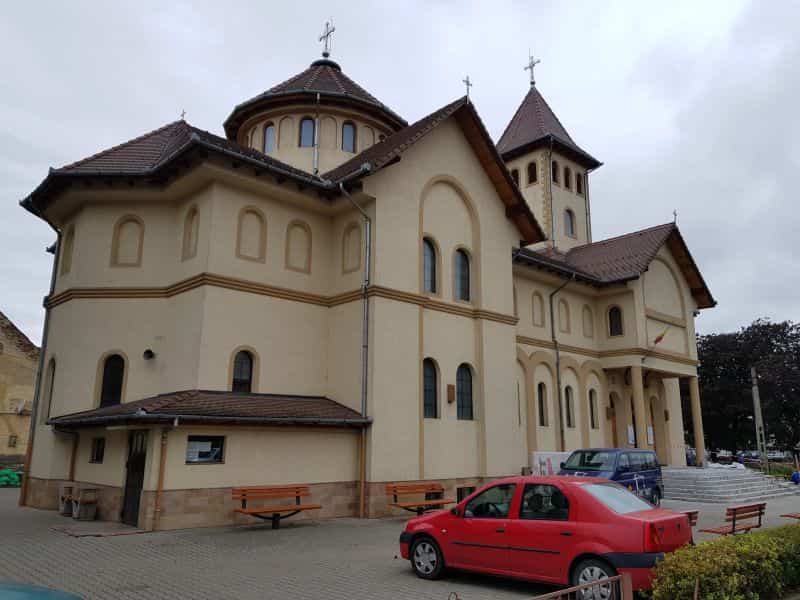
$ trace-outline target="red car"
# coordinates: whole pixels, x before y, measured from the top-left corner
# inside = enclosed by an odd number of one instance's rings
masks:
[[[653,566],[665,554],[693,541],[687,515],[655,507],[617,484],[598,478],[554,476],[549,477],[519,476],[497,480],[470,495],[451,510],[432,513],[409,520],[400,538],[401,555],[410,561],[417,576],[427,579],[437,579],[447,567],[526,579],[561,585],[577,585],[599,580],[623,572],[631,573],[634,589],[650,588]]]

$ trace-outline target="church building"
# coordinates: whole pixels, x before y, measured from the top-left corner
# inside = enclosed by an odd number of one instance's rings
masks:
[[[319,509],[310,518],[389,515],[386,482],[436,481],[457,498],[494,478],[528,471],[537,452],[611,446],[653,448],[665,465],[686,465],[680,380],[688,380],[694,434],[703,455],[694,317],[716,304],[675,222],[596,242],[591,233],[590,176],[602,164],[574,141],[533,82],[498,143],[494,143],[469,97],[459,98],[411,124],[346,75],[326,51],[305,70],[234,107],[218,136],[180,120],[51,172],[21,205],[53,228],[58,238],[46,311],[32,453],[21,501],[29,506],[56,508],[61,484],[98,488],[98,516],[154,530],[247,522],[233,511],[232,486],[308,484]]]

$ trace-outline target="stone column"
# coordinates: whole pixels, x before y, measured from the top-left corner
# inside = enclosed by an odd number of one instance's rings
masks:
[[[645,404],[644,398],[643,375],[641,366],[631,366],[631,384],[633,395],[633,403],[635,412],[634,419],[634,425],[636,432],[636,443],[637,448],[648,449],[647,438],[647,410]]]
[[[696,453],[696,464],[703,467],[705,460],[704,435],[700,398],[698,376],[693,376],[689,378],[689,384],[691,407]]]

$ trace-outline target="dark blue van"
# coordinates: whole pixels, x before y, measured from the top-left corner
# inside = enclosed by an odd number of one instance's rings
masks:
[[[620,484],[658,507],[663,496],[663,482],[660,464],[654,451],[641,449],[600,448],[602,449],[582,449],[574,451],[561,466],[559,475],[589,476],[607,478]]]

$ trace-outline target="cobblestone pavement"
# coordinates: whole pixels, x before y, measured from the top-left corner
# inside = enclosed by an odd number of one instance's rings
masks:
[[[276,531],[264,526],[199,529],[107,537],[72,537],[49,529],[71,521],[52,512],[16,507],[18,490],[0,489],[0,581],[22,582],[65,590],[89,599],[273,599],[313,599],[350,600],[369,599],[416,600],[447,600],[450,592],[456,592],[460,600],[524,599],[550,590],[533,584],[458,573],[436,582],[418,580],[407,561],[395,557],[404,519],[374,520],[343,519],[292,524],[289,520]]]
[[[70,591],[88,599],[272,599],[338,599],[447,600],[451,592],[456,592],[460,600],[526,599],[550,589],[527,583],[452,572],[444,580],[432,582],[417,579],[407,562],[397,557],[399,535],[404,519],[367,520],[339,519],[330,521],[287,523],[275,532],[268,525],[188,530],[107,537],[71,537],[50,527],[69,525],[72,521],[53,512],[16,507],[18,489],[0,489],[0,581],[23,582]],[[681,510],[699,508],[701,526],[722,524],[725,505],[665,501],[665,507]],[[800,510],[800,496],[769,501],[766,526],[785,524],[788,520],[778,518],[779,513]]]

